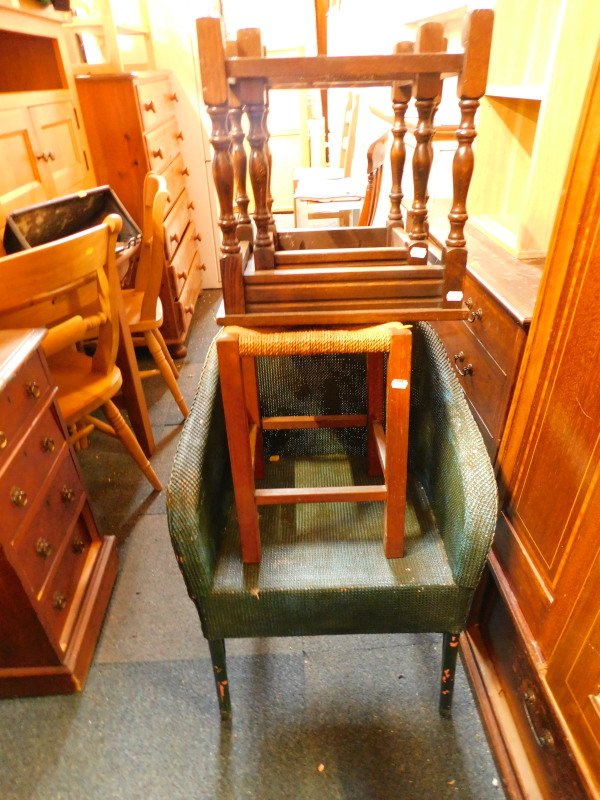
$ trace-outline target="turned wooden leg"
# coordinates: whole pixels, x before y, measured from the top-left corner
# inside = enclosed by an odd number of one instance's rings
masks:
[[[112,401],[108,400],[102,407],[103,411],[114,430],[115,435],[119,438],[125,447],[136,462],[154,489],[159,491],[163,488],[161,483],[141,448],[135,436]]]
[[[148,348],[154,360],[159,371],[166,383],[185,419],[189,415],[189,411],[171,367],[166,358],[154,331],[145,331],[144,336]]]
[[[440,714],[448,717],[451,713],[457,658],[459,646],[459,634],[443,633],[442,664],[441,689],[439,708]]]

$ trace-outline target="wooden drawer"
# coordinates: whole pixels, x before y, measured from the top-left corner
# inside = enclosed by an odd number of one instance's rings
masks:
[[[179,319],[179,323],[185,337],[194,312],[197,299],[202,290],[203,272],[203,266],[197,260],[192,268],[178,300],[176,301],[175,306],[176,313]]]
[[[183,240],[185,231],[189,223],[189,198],[185,189],[178,199],[165,221],[165,249],[170,262],[173,258]]]
[[[61,453],[63,457],[60,464],[41,504],[23,536],[18,540],[15,550],[24,574],[34,592],[39,592],[61,549],[67,532],[73,527],[76,515],[80,513],[84,492],[74,463],[66,447]]]
[[[138,84],[137,91],[144,130],[149,131],[156,127],[160,126],[175,115],[175,106],[176,96],[173,92],[168,77],[160,80]]]
[[[169,197],[166,208],[165,217],[169,212],[186,186],[185,177],[189,174],[189,170],[185,167],[182,155],[180,153],[166,168],[162,174],[166,181],[169,193]]]
[[[89,577],[98,549],[94,544],[89,531],[82,517],[79,517],[73,530],[64,543],[55,572],[44,589],[41,601],[41,611],[59,642],[61,649],[66,650],[69,634],[72,629],[75,615],[85,593],[86,581],[81,579],[85,568]]]
[[[19,430],[26,427],[33,415],[38,414],[46,402],[51,391],[47,376],[39,355],[36,351],[19,369],[4,389],[0,397],[0,469],[7,460],[18,437]]]
[[[182,135],[174,118],[158,128],[149,133],[144,134],[150,167],[154,171],[162,172],[165,168],[179,153],[179,143]]]
[[[453,321],[435,327],[441,334],[449,356],[459,377],[459,381],[470,401],[477,410],[479,415],[494,438],[498,438],[501,434],[508,407],[511,388],[507,375],[488,353],[476,336],[472,332],[467,322]]]
[[[194,259],[198,257],[198,253],[196,245],[198,235],[196,232],[194,224],[190,223],[185,232],[181,245],[177,250],[171,264],[168,268],[169,280],[174,298],[178,298],[190,273]]]
[[[10,461],[0,479],[0,517],[2,521],[2,529],[8,533],[13,543],[17,541],[30,514],[36,503],[36,499],[44,483],[62,454],[66,446],[58,425],[51,411],[47,409],[41,416],[34,429]],[[44,450],[43,443],[46,436],[54,442],[54,449]]]
[[[466,323],[485,348],[505,372],[510,372],[519,356],[525,340],[526,333],[509,314],[499,306],[497,301],[468,273],[465,278],[464,291],[465,302],[470,308],[470,315]]]

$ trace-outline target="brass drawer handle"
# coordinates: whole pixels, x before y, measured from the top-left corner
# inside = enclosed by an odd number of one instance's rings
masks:
[[[193,210],[195,209],[195,205],[193,201],[190,201],[187,205],[187,209],[189,210]]]
[[[56,446],[55,442],[53,438],[49,436],[43,436],[41,442],[41,446],[43,451],[50,453],[54,452]]]
[[[78,538],[73,541],[72,545],[72,549],[74,553],[79,554],[83,553],[85,550],[85,542],[81,539]]]
[[[454,354],[455,369],[459,375],[464,376],[473,374],[473,367],[471,363],[467,364],[462,371],[458,364],[459,362],[463,364],[465,356],[463,351],[461,351],[457,354]]]
[[[155,106],[154,101],[150,101],[146,103],[145,103],[144,107],[146,111],[156,113],[156,109]]]
[[[52,546],[50,542],[42,537],[40,537],[36,543],[35,549],[37,554],[42,557],[45,558],[49,556],[52,550]]]
[[[25,385],[25,390],[28,395],[34,399],[38,399],[41,395],[41,390],[39,384],[34,380],[28,380]]]
[[[36,159],[38,160],[42,160],[46,162],[48,161],[49,157],[48,153],[45,151],[40,153],[36,154]]]
[[[53,605],[54,609],[58,610],[62,610],[66,607],[67,603],[67,596],[59,591],[56,591],[53,596]]]
[[[189,176],[189,169],[186,167],[184,167],[181,171],[181,175],[184,176]]]
[[[3,431],[0,431],[0,450],[4,449],[7,447],[8,443],[8,439],[6,435]]]
[[[75,498],[75,491],[65,485],[61,491],[61,496],[64,502],[72,502]]]
[[[169,94],[169,99],[173,102],[179,102],[178,98],[177,93],[173,92],[170,96]]]
[[[473,309],[474,302],[472,298],[468,298],[468,299],[464,301],[464,305],[470,310],[470,313],[466,320],[470,323],[473,323],[477,319],[481,320],[483,316],[483,312],[482,308],[478,308],[475,312]]]
[[[187,278],[188,272],[186,271],[182,271],[178,273],[177,274],[177,278],[180,279],[185,279]]]
[[[170,235],[170,241],[175,242],[179,242],[179,235],[175,233]]]
[[[193,305],[189,305],[185,307],[185,313],[188,314],[192,315],[194,312],[194,307]]]
[[[191,238],[195,241],[199,241],[198,242],[202,241],[202,237],[201,234],[197,233]]]
[[[535,705],[536,699],[534,692],[530,690],[526,690],[522,696],[522,704],[527,721],[538,746],[541,748],[550,747],[554,747],[555,743],[552,733],[546,728],[542,728],[541,733],[537,732],[531,713],[531,706]]]
[[[182,141],[184,140],[184,136],[182,131],[178,131],[175,138]]]
[[[28,501],[27,493],[23,490],[16,487],[12,487],[10,494],[10,498],[13,504],[20,507],[23,507],[27,505]]]
[[[54,152],[50,151],[48,152],[48,156],[51,161],[55,161],[56,160],[56,156]]]
[[[202,263],[199,268],[200,271],[206,271],[206,265],[203,263]]]
[[[157,158],[163,159],[164,158],[162,148],[158,148],[157,150],[153,150],[151,153],[152,157]]]

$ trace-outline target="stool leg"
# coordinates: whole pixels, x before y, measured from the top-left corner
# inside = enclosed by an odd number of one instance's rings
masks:
[[[253,454],[254,462],[254,475],[255,479],[260,479],[264,477],[264,458],[262,428],[262,421],[260,409],[256,370],[256,358],[248,356],[242,358],[242,373],[244,388],[246,406],[251,423],[256,425],[256,437]]]
[[[373,429],[373,422],[383,423],[384,413],[384,353],[367,353],[367,440],[368,462],[368,475],[373,476],[383,475],[383,471]]]
[[[260,537],[258,515],[255,500],[255,490],[248,420],[238,336],[225,329],[217,340],[217,348],[221,387],[229,450],[234,491],[241,542],[242,559],[244,563],[258,563],[260,559]]]
[[[449,716],[451,712],[458,651],[459,647],[459,634],[443,633],[441,691],[440,696],[439,711],[442,716]]]
[[[231,706],[228,676],[227,678],[226,660],[225,643],[223,639],[217,640],[208,640],[218,700],[220,713],[222,721],[231,719]]]
[[[385,474],[387,493],[385,516],[384,549],[387,558],[403,557],[407,474],[408,432],[410,395],[411,353],[412,336],[409,329],[401,329],[391,337],[388,365],[386,403],[386,459]]]

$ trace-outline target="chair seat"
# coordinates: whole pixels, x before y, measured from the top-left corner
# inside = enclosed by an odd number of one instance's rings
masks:
[[[260,565],[242,565],[235,509],[231,509],[217,560],[212,588],[203,602],[205,635],[219,637],[332,634],[356,631],[358,625],[364,632],[425,631],[448,631],[449,620],[454,620],[457,631],[464,622],[472,593],[455,584],[446,552],[423,491],[415,486],[407,496],[405,535],[406,546],[404,559],[386,559],[381,544],[384,503],[334,503],[264,506],[261,510],[262,559]],[[294,485],[298,487],[377,483],[381,480],[366,476],[364,459],[341,455],[321,457],[286,459],[266,465],[266,478],[256,486]]]
[[[70,424],[96,409],[105,402],[114,396],[122,384],[122,377],[119,368],[114,366],[109,374],[93,371],[93,359],[75,350],[63,350],[49,358],[48,362],[53,379],[58,388],[57,396],[59,407],[66,424]]]
[[[145,292],[137,291],[134,289],[122,290],[122,294],[126,317],[132,334],[139,333],[148,330],[158,328],[161,326],[163,319],[163,312],[161,300],[157,297],[156,310],[154,318],[141,318],[142,306]]]

